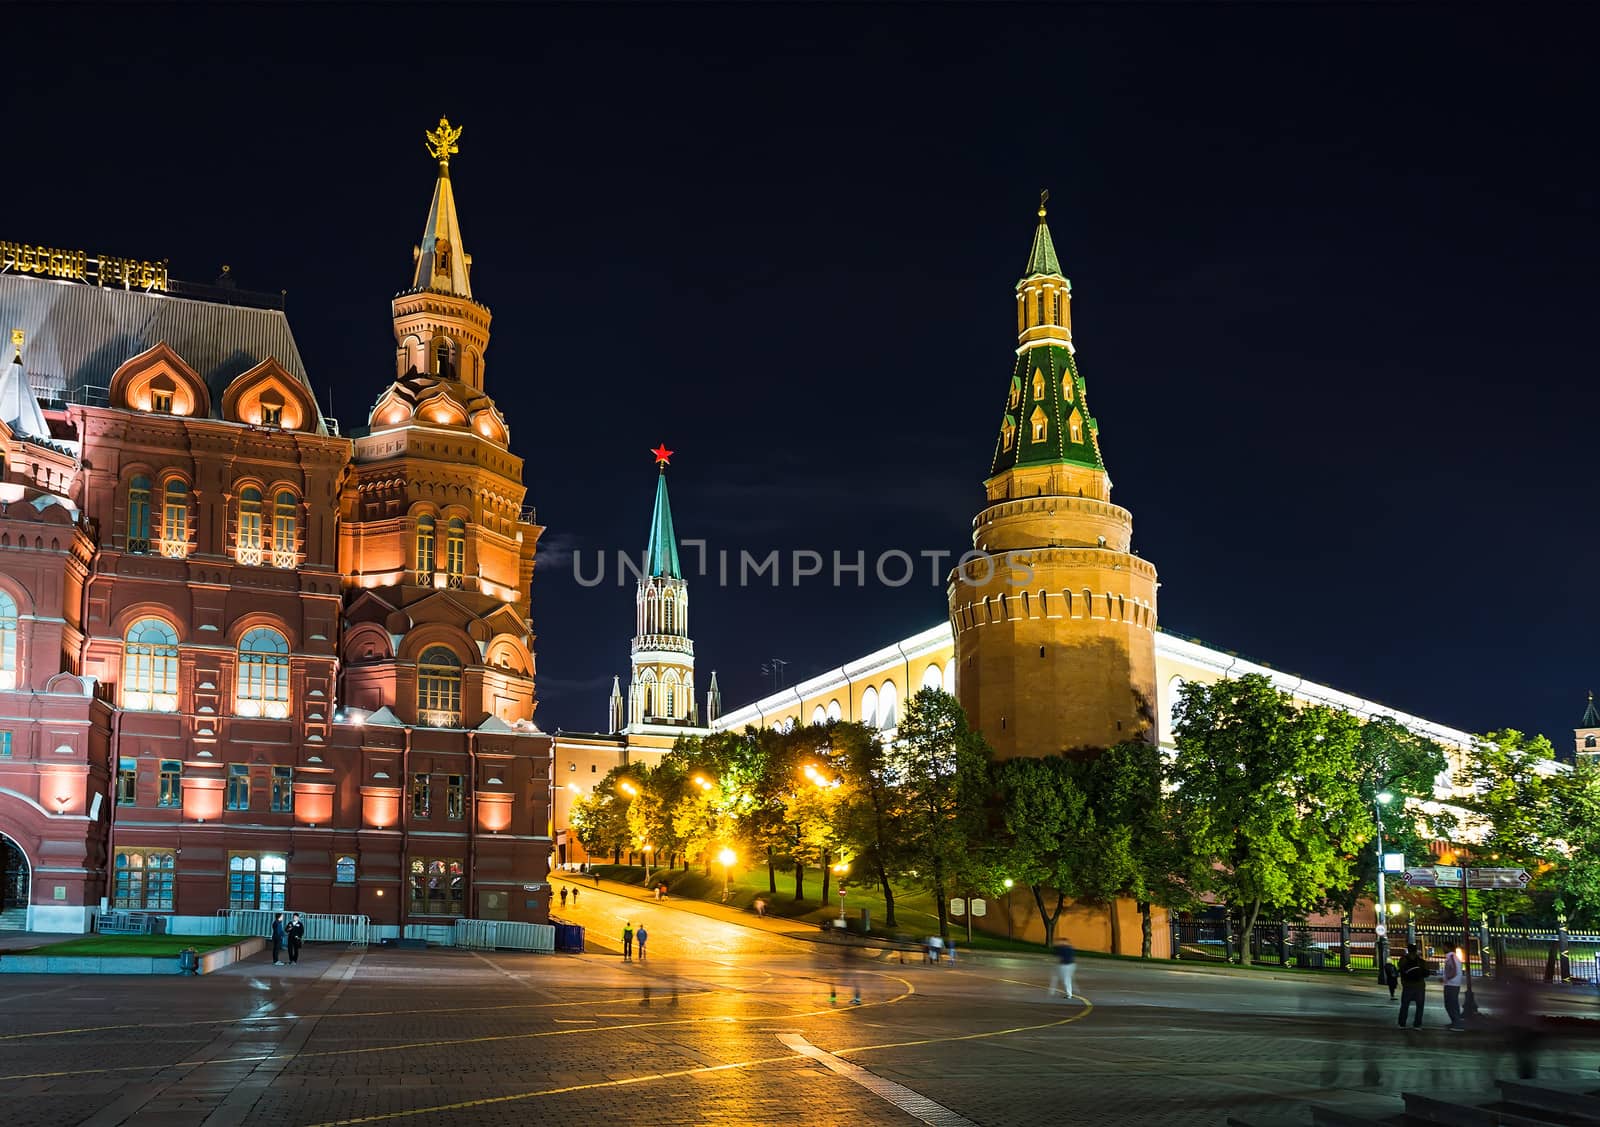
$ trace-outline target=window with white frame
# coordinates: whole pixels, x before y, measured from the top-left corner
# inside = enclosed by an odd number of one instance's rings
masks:
[[[14,689],[18,684],[17,651],[19,616],[17,602],[8,594],[0,590],[0,689]]]
[[[241,716],[284,718],[289,715],[289,647],[284,635],[269,627],[257,627],[248,631],[241,640],[239,648],[236,711]]]
[[[280,911],[284,909],[286,894],[286,856],[281,853],[230,853],[228,865],[229,881],[229,908],[235,910],[255,910]]]
[[[129,710],[171,712],[177,710],[178,658],[177,634],[173,627],[162,619],[146,618],[133,623],[125,636],[123,706]]]

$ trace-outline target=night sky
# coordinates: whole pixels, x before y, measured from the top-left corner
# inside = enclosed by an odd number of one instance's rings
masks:
[[[7,10],[5,238],[171,261],[173,277],[209,283],[225,261],[243,288],[288,292],[288,314],[313,383],[348,431],[393,377],[389,297],[407,286],[435,175],[421,136],[444,113],[466,129],[452,169],[476,296],[495,312],[486,386],[506,415],[545,534],[534,595],[542,727],[602,727],[611,674],[627,672],[633,589],[575,583],[571,555],[642,550],[655,483],[649,447],[666,441],[677,530],[720,551],[960,551],[968,545],[1014,359],[1013,287],[1027,257],[1039,188],[1050,188],[1053,238],[1074,288],[1074,333],[1116,499],[1135,514],[1135,548],[1159,567],[1164,627],[1452,726],[1542,730],[1567,747],[1588,687],[1600,688],[1590,562],[1600,549],[1593,511],[1597,236],[1592,39],[1566,9],[1336,7],[435,7]],[[701,685],[717,669],[729,708],[770,688],[761,664],[783,658],[789,684],[944,619],[946,598],[921,563],[915,584],[731,588],[689,575]]]

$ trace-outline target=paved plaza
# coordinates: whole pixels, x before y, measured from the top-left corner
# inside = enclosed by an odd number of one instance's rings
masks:
[[[278,969],[263,958],[201,979],[7,976],[0,1016],[0,1089],[8,1092],[9,1125],[195,1125],[739,1123],[1222,1124],[1232,1115],[1257,1123],[1308,1123],[1304,1105],[1317,1101],[1367,1113],[1397,1111],[1402,1088],[1477,1092],[1514,1071],[1497,1032],[1447,1033],[1436,989],[1424,1031],[1397,1030],[1386,992],[1365,981],[1309,980],[1083,959],[1078,982],[1088,1002],[1046,998],[1048,960],[994,955],[939,968],[830,947],[787,933],[794,925],[748,926],[713,906],[646,903],[590,886],[568,916],[590,927],[590,953],[580,956],[310,947],[300,966]],[[1599,1080],[1600,1041],[1548,1043],[1540,1076],[1569,1085]],[[648,925],[647,959],[624,964],[613,939],[625,919]],[[1578,995],[1565,1008],[1587,1012],[1594,997]]]

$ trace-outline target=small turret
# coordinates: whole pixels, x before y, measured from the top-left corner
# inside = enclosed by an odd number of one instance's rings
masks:
[[[1588,703],[1579,726],[1575,730],[1575,758],[1580,762],[1600,756],[1600,711],[1596,707],[1594,694],[1592,690],[1588,693]]]
[[[609,702],[609,733],[619,733],[624,727],[626,720],[623,697],[620,688],[620,678],[614,674],[612,687]]]
[[[707,695],[706,714],[705,721],[708,726],[714,725],[720,717],[721,711],[721,695],[716,672],[712,670]]]

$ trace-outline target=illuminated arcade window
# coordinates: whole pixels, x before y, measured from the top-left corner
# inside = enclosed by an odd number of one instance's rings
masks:
[[[172,712],[177,710],[178,650],[176,633],[172,626],[160,619],[146,618],[136,622],[129,628],[125,641],[123,707],[138,711]]]
[[[18,612],[17,604],[9,594],[0,591],[0,689],[14,689],[17,684],[17,646]]]
[[[257,627],[247,632],[240,643],[236,712],[242,716],[262,716],[281,719],[289,716],[289,649],[287,641],[281,633],[268,627]]]

